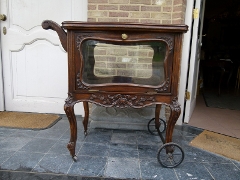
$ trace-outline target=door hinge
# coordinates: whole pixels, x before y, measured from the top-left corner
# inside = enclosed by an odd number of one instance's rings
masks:
[[[199,9],[195,8],[197,9],[193,9],[193,19],[197,19],[199,16]]]
[[[185,94],[185,98],[186,100],[190,100],[190,97],[191,93],[190,92],[186,90]]]

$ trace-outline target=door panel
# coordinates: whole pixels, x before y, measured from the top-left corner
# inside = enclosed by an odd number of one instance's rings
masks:
[[[87,17],[87,0],[40,0],[2,0],[0,13],[7,15],[7,20],[1,22],[1,27],[6,27],[7,31],[6,36],[1,32],[2,57],[4,88],[5,110],[10,111],[40,112],[49,113],[64,113],[63,108],[64,100],[67,96],[67,69],[67,54],[62,47],[56,32],[43,30],[41,26],[42,21],[48,19],[53,20],[60,24],[65,20],[73,20],[86,21]],[[78,108],[76,112],[78,114],[82,114],[82,108]]]
[[[190,59],[189,66],[188,82],[187,85],[187,91],[190,92],[190,99],[186,101],[184,122],[188,123],[191,117],[191,116],[196,104],[197,86],[198,79],[199,65],[200,60],[201,42],[202,31],[203,21],[204,10],[205,4],[205,0],[195,0],[195,9],[199,9],[199,13],[198,18],[194,19],[193,20],[193,29],[192,38]]]

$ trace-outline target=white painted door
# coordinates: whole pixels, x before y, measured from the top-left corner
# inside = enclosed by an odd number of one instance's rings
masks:
[[[195,0],[195,9],[198,9],[199,13],[198,17],[193,19],[193,24],[192,28],[193,28],[192,32],[190,60],[189,65],[189,70],[187,86],[187,91],[190,92],[190,99],[186,101],[185,112],[184,122],[188,123],[196,104],[197,87],[198,79],[199,68],[200,56],[201,49],[202,35],[203,20],[204,14],[205,0]]]
[[[52,20],[60,24],[63,20],[72,20],[87,21],[87,0],[0,0],[1,4],[0,13],[7,15],[7,21],[1,21],[1,28],[6,27],[6,36],[1,29],[2,64],[3,70],[3,79],[0,79],[4,85],[4,92],[5,110],[10,111],[39,112],[46,113],[64,113],[63,109],[64,101],[67,96],[67,54],[62,47],[56,32],[43,30],[41,26],[42,21],[47,19]],[[82,113],[81,108],[77,108],[78,110],[77,114]]]

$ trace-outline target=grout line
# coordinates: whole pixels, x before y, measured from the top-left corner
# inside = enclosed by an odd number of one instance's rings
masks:
[[[175,168],[173,168],[173,170],[177,178],[177,180],[179,180],[179,177],[178,176]]]
[[[216,180],[215,179],[211,173],[205,165],[203,165],[208,172],[212,178],[212,180]]]

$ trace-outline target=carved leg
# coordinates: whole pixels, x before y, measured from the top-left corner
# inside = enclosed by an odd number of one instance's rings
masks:
[[[70,140],[67,146],[68,149],[74,161],[78,160],[77,159],[75,152],[76,143],[77,139],[77,123],[76,118],[74,112],[74,107],[75,103],[72,100],[72,98],[69,94],[68,100],[67,98],[66,102],[64,106],[64,109],[69,121],[70,125]]]
[[[155,113],[155,127],[158,133],[158,134],[160,137],[163,143],[165,143],[165,141],[164,136],[163,138],[161,131],[160,133],[160,128],[161,124],[159,119],[160,115],[161,106],[163,106],[161,104],[157,104],[156,106]]]
[[[84,101],[83,103],[85,114],[84,120],[82,121],[84,128],[84,133],[86,137],[87,134],[88,125],[89,115],[89,106],[87,101]]]
[[[156,104],[155,115],[155,128],[158,129],[159,129],[161,124],[160,123],[159,119],[160,115],[161,104]]]
[[[169,117],[166,133],[166,143],[172,142],[172,136],[174,127],[179,116],[181,112],[180,104],[178,103],[177,98],[175,98],[172,100],[172,104],[170,106],[171,112],[170,119]]]

